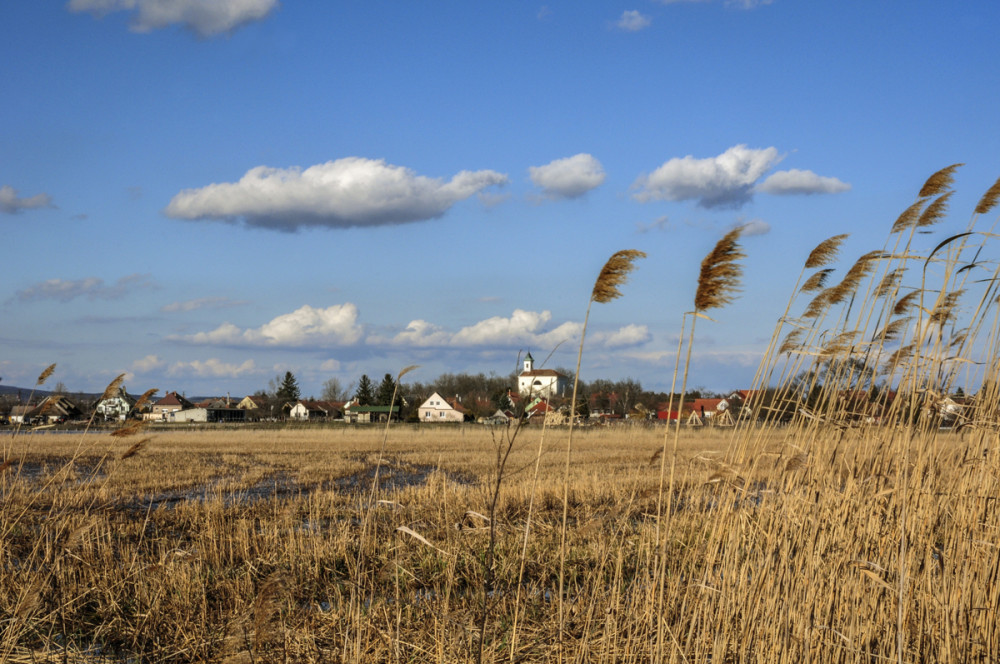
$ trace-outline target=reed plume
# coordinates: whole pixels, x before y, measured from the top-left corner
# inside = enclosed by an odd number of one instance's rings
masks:
[[[984,214],[990,211],[997,203],[1000,198],[1000,178],[998,178],[994,184],[989,188],[980,200],[974,210],[976,214]]]
[[[894,234],[913,227],[919,217],[924,204],[924,200],[919,200],[912,204],[897,218],[892,227],[890,233]]]
[[[140,440],[135,443],[131,446],[120,456],[120,460],[124,460],[129,458],[138,454],[145,445],[151,438],[146,437]]]
[[[36,383],[36,386],[40,386],[44,384],[47,379],[54,373],[56,366],[55,362],[46,368],[39,376]]]
[[[144,407],[148,404],[152,397],[154,395],[159,392],[159,388],[150,388],[139,397],[132,409],[133,412],[141,412]]]
[[[100,401],[114,397],[118,392],[121,385],[126,375],[125,373],[122,373],[117,376],[108,384],[99,400]]]
[[[920,295],[922,291],[919,289],[911,291],[911,292],[898,299],[893,308],[892,313],[895,316],[901,316],[908,312]]]
[[[921,198],[925,198],[936,195],[950,188],[954,179],[954,171],[965,164],[961,163],[956,163],[940,170],[930,176],[920,190],[919,195]]]
[[[734,300],[739,288],[742,275],[742,267],[739,261],[745,257],[738,241],[743,230],[742,226],[730,231],[718,242],[710,253],[703,259],[694,302],[696,311],[704,311],[724,306]]]
[[[926,227],[937,223],[943,218],[947,210],[949,200],[953,192],[948,191],[937,198],[924,210],[917,223],[917,227]]]
[[[831,268],[826,268],[816,272],[805,281],[800,289],[801,292],[811,292],[818,291],[824,288],[829,277],[834,270]]]
[[[831,304],[831,298],[834,288],[832,287],[823,290],[814,297],[806,307],[802,315],[803,319],[814,319],[819,317]]]
[[[805,268],[810,269],[827,265],[831,262],[836,259],[842,244],[848,236],[848,234],[841,234],[830,237],[819,244],[809,255],[805,263]]]
[[[778,353],[779,355],[783,355],[792,351],[800,347],[803,334],[802,330],[796,330],[792,331],[788,334],[779,348]]]
[[[644,252],[636,250],[620,250],[610,257],[601,270],[593,288],[591,298],[592,302],[606,303],[623,295],[618,288],[626,283],[630,272],[636,268],[634,263],[637,259],[647,257]]]

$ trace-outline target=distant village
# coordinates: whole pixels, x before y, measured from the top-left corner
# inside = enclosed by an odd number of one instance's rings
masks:
[[[78,422],[108,423],[139,419],[157,423],[344,422],[356,425],[390,421],[419,423],[470,423],[501,425],[517,420],[554,425],[567,424],[571,414],[572,380],[565,370],[536,368],[533,357],[528,353],[519,372],[506,377],[445,374],[432,384],[413,383],[399,386],[388,373],[377,387],[364,375],[351,397],[339,390],[344,398],[300,399],[296,380],[290,371],[269,390],[243,397],[222,396],[190,400],[176,390],[138,397],[122,386],[98,399],[58,391],[34,397],[33,393],[0,396],[0,424],[44,426]],[[689,426],[730,426],[748,417],[763,404],[771,411],[783,410],[779,417],[789,417],[801,405],[787,397],[780,408],[774,406],[774,393],[739,388],[725,394],[705,394],[696,389],[685,395],[682,406],[680,396],[644,391],[637,381],[629,379],[619,381],[596,380],[578,387],[576,415],[579,424],[611,425],[627,421],[653,423],[680,422]],[[854,419],[877,422],[880,409],[891,401],[893,394],[876,398],[871,390],[839,394],[840,408]],[[966,406],[962,395],[942,399],[937,413],[942,419],[956,418]]]

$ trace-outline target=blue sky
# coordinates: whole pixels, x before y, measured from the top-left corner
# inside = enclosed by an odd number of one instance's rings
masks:
[[[308,395],[333,376],[346,383],[420,364],[412,379],[428,382],[442,372],[511,372],[523,350],[565,368],[575,364],[579,330],[596,274],[612,252],[630,247],[647,252],[618,301],[593,307],[581,374],[584,379],[634,377],[649,389],[669,388],[681,318],[691,307],[700,261],[727,229],[749,223],[742,297],[699,327],[690,383],[717,391],[746,387],[809,251],[828,236],[849,232],[841,266],[882,245],[893,222],[933,171],[961,161],[949,222],[963,229],[978,198],[1000,175],[998,3],[745,1],[484,3],[282,2],[275,0],[73,0],[66,2],[7,2],[0,7],[0,227],[3,231],[4,278],[0,284],[0,373],[4,384],[29,386],[47,364],[59,363],[55,377],[72,390],[99,390],[122,371],[136,393],[151,387],[193,394],[252,393],[284,370],[293,370]]]

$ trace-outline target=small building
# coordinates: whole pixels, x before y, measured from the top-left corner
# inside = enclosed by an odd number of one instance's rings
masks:
[[[150,411],[144,418],[156,421],[170,421],[172,414],[178,412],[195,408],[194,404],[181,395],[175,392],[167,392],[162,398],[153,403]]]
[[[344,419],[351,423],[362,423],[385,422],[390,419],[398,421],[399,418],[400,406],[392,406],[390,411],[390,406],[359,405],[352,403],[344,409]]]
[[[34,406],[16,406],[12,408],[10,418],[12,422],[25,424],[40,423],[54,423],[83,418],[83,413],[69,398],[63,395],[50,395]]]
[[[534,369],[534,360],[529,352],[525,358],[522,372],[518,375],[518,390],[521,395],[535,397],[567,396],[571,388],[571,382],[568,377],[554,370],[548,369]]]
[[[95,408],[95,419],[99,419],[105,421],[124,421],[132,410],[137,402],[135,398],[128,394],[124,386],[120,386],[117,393],[98,402]]]
[[[457,397],[449,399],[442,397],[439,393],[435,392],[418,407],[418,414],[420,422],[463,422],[468,418],[468,413]]]
[[[290,409],[288,415],[289,419],[302,421],[307,420],[320,420],[337,419],[341,417],[342,413],[340,407],[336,402],[316,401],[306,401],[300,400]]]
[[[172,422],[189,423],[232,422],[241,422],[245,420],[246,411],[238,408],[214,407],[194,407],[170,413],[168,420]]]

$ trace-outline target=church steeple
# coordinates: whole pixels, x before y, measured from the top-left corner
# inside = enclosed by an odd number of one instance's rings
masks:
[[[534,360],[529,351],[524,360],[524,372],[529,372],[533,370]]]

